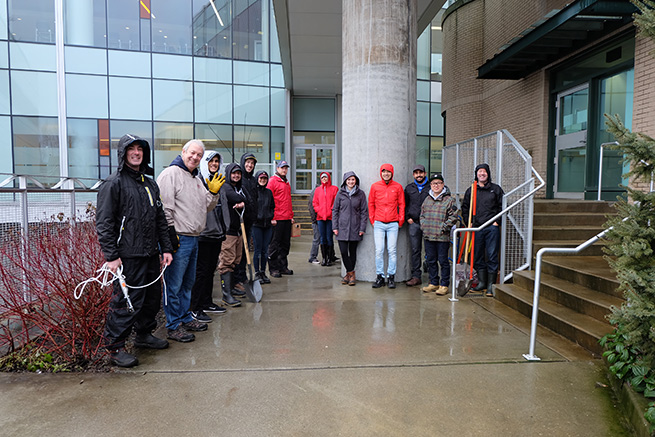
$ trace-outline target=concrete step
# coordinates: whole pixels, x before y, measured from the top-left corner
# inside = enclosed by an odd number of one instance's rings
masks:
[[[622,299],[623,295],[618,289],[619,283],[614,272],[610,268],[606,260],[600,256],[544,256],[542,263],[542,273],[548,274],[614,297]]]
[[[624,302],[623,299],[593,290],[587,287],[577,284],[546,274],[542,273],[541,277],[540,298],[542,297],[565,306],[577,312],[590,316],[604,323],[609,323],[606,317],[611,311],[612,306],[619,306]],[[514,272],[513,279],[515,285],[525,289],[530,292],[534,291],[535,281],[535,271],[520,271]]]
[[[559,226],[563,227],[574,226],[586,226],[603,228],[608,219],[606,214],[581,212],[579,213],[573,213],[567,212],[563,213],[557,212],[559,213],[535,213],[533,223],[535,227],[550,226]]]
[[[583,243],[585,240],[546,240],[534,241],[533,239],[533,263],[538,251],[543,248],[574,248]],[[593,245],[583,250],[580,254],[586,256],[602,256],[605,254],[603,250],[606,244],[606,240],[601,240]]]
[[[544,298],[539,301],[538,323],[543,326],[575,342],[591,352],[600,356],[602,353],[602,349],[598,342],[604,335],[612,331],[612,326],[587,315],[579,313],[563,305]],[[513,284],[501,284],[494,287],[496,295],[496,299],[528,317],[532,316],[533,293]]]
[[[559,199],[555,200],[551,199],[535,199],[534,204],[534,214],[545,213],[585,213],[616,214],[616,210],[613,206],[615,202],[597,201],[565,200]]]
[[[596,226],[587,226],[584,225],[580,226],[534,226],[533,231],[533,241],[548,240],[580,240],[584,241],[593,237],[604,230],[602,227]]]

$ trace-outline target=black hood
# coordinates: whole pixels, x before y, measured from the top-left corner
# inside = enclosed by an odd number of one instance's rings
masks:
[[[270,181],[270,178],[267,172],[263,170],[260,170],[255,174],[254,179],[256,184],[256,188],[259,189],[263,189],[267,187],[265,186],[261,186],[258,181],[259,181],[260,176],[265,175]]]
[[[246,172],[245,167],[245,161],[248,159],[253,159],[255,160],[255,164],[257,163],[257,159],[254,154],[250,153],[246,153],[241,156],[240,163],[242,174],[245,177],[251,178],[253,176],[253,172]]]
[[[239,164],[233,163],[231,163],[226,166],[225,171],[225,177],[227,181],[230,185],[235,187],[237,189],[241,189],[243,178],[243,171]],[[231,178],[231,174],[237,170],[238,170],[242,172],[242,177],[236,184],[232,182]]]
[[[491,173],[489,165],[485,163],[483,163],[476,166],[474,172],[474,177],[475,181],[478,181],[477,177],[477,173],[479,169],[485,169],[488,175],[488,183],[491,183],[492,181]]]
[[[120,171],[123,169],[125,161],[125,152],[128,146],[134,143],[141,145],[143,152],[143,158],[139,170],[141,172],[148,175],[154,175],[154,170],[149,166],[150,162],[150,147],[148,142],[142,138],[135,135],[127,134],[119,139],[118,148],[118,170]]]

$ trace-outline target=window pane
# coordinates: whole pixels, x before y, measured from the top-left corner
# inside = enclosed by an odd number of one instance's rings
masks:
[[[234,32],[234,51],[233,55],[234,59],[251,60],[268,60],[268,0],[235,0],[235,7],[233,24]]]
[[[239,159],[245,153],[252,153],[256,156],[258,161],[266,162],[268,158],[270,149],[269,142],[269,127],[262,127],[242,126],[234,125],[234,140],[235,158]]]
[[[58,124],[56,118],[31,117],[13,117],[14,154],[15,164],[15,172],[19,174],[42,176],[52,176],[56,177],[60,176],[59,161]]]
[[[9,93],[9,74],[8,70],[0,70],[0,114],[10,114]],[[0,156],[6,156],[5,154]]]
[[[151,107],[151,81],[147,79],[138,79],[109,77],[110,103],[110,118],[149,120],[152,118]]]
[[[112,171],[116,170],[117,166],[117,149],[118,143],[121,137],[126,134],[130,134],[138,136],[148,141],[151,149],[151,154],[154,151],[152,137],[152,123],[140,121],[118,121],[112,120],[110,123],[111,145],[111,150],[110,154],[112,167]],[[151,162],[153,157],[155,155],[151,155]]]
[[[430,122],[429,103],[421,102],[417,102],[417,120],[416,131],[417,135],[430,135]]]
[[[223,159],[224,164],[235,162],[232,149],[232,125],[205,124],[195,124],[195,137],[201,140],[205,144],[206,150],[214,150],[220,153]],[[236,157],[237,161],[239,157]]]
[[[3,1],[0,1],[0,39],[4,39],[4,40],[8,39],[7,22],[7,2]]]
[[[431,89],[430,101],[439,103],[441,102],[442,90],[442,83],[433,81],[431,83],[430,81]]]
[[[157,80],[153,80],[153,97],[154,119],[159,120],[164,120],[193,121],[193,116],[192,87],[192,82]]]
[[[285,138],[285,128],[271,128],[271,158],[270,156],[271,162],[276,161],[285,160],[284,152]]]
[[[442,158],[443,148],[443,137],[430,137],[430,172],[443,172]],[[445,180],[446,184],[449,182]]]
[[[11,85],[13,114],[28,115],[57,116],[57,82],[55,73],[11,71]]]
[[[24,41],[50,43],[54,44],[56,39],[55,32],[54,1],[34,0],[9,0],[9,17],[11,40],[16,41]]]
[[[0,41],[0,68],[8,68],[9,64],[8,63],[8,44],[6,41],[2,41],[1,43]]]
[[[98,125],[96,120],[91,120],[67,119],[68,141],[68,151],[69,173],[70,177],[90,178],[94,179],[99,177],[98,161],[99,155],[98,142]]]
[[[431,136],[444,136],[444,122],[443,118],[441,114],[441,103],[430,103],[431,109],[431,118],[430,122],[431,126]]]
[[[146,53],[131,52],[110,50],[109,53],[109,74],[116,76],[152,77],[151,76],[150,54]]]
[[[560,106],[559,135],[563,135],[582,131],[587,129],[588,103],[588,87],[571,94],[564,96],[560,99]]]
[[[234,61],[234,83],[250,85],[254,85],[269,86],[269,64],[265,63],[248,62],[240,61]]]
[[[270,59],[271,62],[281,62],[280,48],[279,45],[278,34],[273,7],[271,7],[270,18],[271,27],[270,34],[270,48],[271,52]],[[271,3],[272,6],[272,0]]]
[[[284,126],[286,118],[286,89],[280,89],[270,88],[271,98],[271,126]]]
[[[417,136],[416,141],[416,149],[415,164],[420,164],[424,166],[428,172],[428,174],[432,172],[429,166],[430,138],[426,136]]]
[[[152,51],[163,53],[192,54],[191,27],[191,17],[192,9],[191,5],[188,1],[172,0],[151,0],[152,14],[157,18],[152,20]]]
[[[293,101],[293,114],[294,126],[297,130],[320,131],[334,131],[336,123],[335,120],[335,99],[305,98],[295,98]]]
[[[430,80],[430,29],[428,26],[422,33],[419,37],[417,41],[417,79]]]
[[[157,54],[153,54],[152,59],[153,77],[157,78],[186,80],[192,80],[192,57],[188,56],[181,56]]]
[[[232,60],[210,59],[208,58],[194,57],[195,81],[231,83],[232,81]]]
[[[111,0],[107,2],[108,47],[113,48],[129,50],[141,50],[140,37],[140,20],[149,21],[151,19],[140,19],[140,9],[142,6],[136,0]]]
[[[55,46],[41,44],[19,43],[10,43],[11,68],[16,69],[39,70],[48,71],[56,71],[56,51]]]
[[[195,122],[218,123],[232,123],[232,87],[228,85],[202,83],[196,82],[194,87],[195,103]]]
[[[427,81],[418,80],[417,83],[417,100],[424,101],[429,101],[430,99],[430,86],[431,82]]]
[[[9,116],[0,116],[0,154],[3,158],[0,162],[0,173],[13,173],[13,159],[11,131],[11,120]]]
[[[234,121],[245,124],[269,125],[269,89],[264,87],[256,87],[234,86]]]
[[[68,117],[103,118],[108,118],[108,112],[107,78],[102,76],[92,76],[86,75],[66,74],[66,80],[67,112]]]
[[[64,0],[65,24],[65,44],[99,47],[106,47],[106,29],[105,0]]]
[[[107,75],[107,53],[105,50],[66,46],[65,49],[65,62],[66,72],[75,73],[86,73]]]
[[[155,168],[155,174],[159,175],[164,168],[168,167],[175,157],[180,154],[184,144],[192,138],[193,132],[193,125],[189,124],[173,123],[155,123],[155,139],[154,144]]]
[[[193,50],[195,56],[231,58],[232,48],[231,28],[232,22],[231,1],[227,0],[218,0],[214,1],[216,12],[208,0],[193,0]]]
[[[284,77],[283,72],[282,65],[278,64],[270,64],[271,72],[271,86],[278,87],[284,87]]]

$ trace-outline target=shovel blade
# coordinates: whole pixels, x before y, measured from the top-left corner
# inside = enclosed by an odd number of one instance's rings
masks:
[[[245,290],[247,296],[250,301],[256,303],[260,302],[262,298],[263,292],[260,281],[258,279],[253,281],[249,281],[248,285]]]

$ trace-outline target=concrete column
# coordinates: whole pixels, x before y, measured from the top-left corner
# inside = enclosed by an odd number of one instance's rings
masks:
[[[417,36],[416,13],[416,0],[343,0],[342,35],[343,92],[342,171],[356,171],[368,198],[371,185],[380,179],[379,170],[382,163],[391,163],[394,167],[394,180],[404,186],[412,179],[411,171],[415,163],[416,117],[416,46]],[[357,263],[357,278],[367,281],[375,280],[375,267],[373,229],[369,222],[365,236],[359,247]],[[410,255],[406,225],[400,230],[397,249],[397,263],[396,282],[410,279]]]

